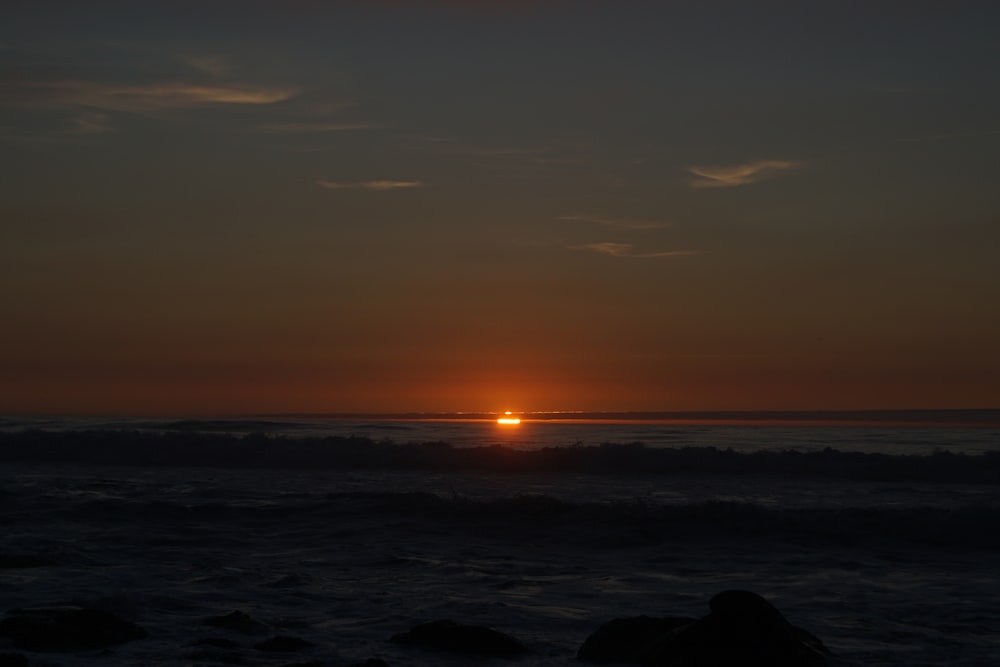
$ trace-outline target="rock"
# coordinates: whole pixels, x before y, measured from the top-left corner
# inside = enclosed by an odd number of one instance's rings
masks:
[[[748,591],[731,590],[717,594],[709,601],[710,613],[700,619],[680,618],[661,619],[644,616],[614,620],[601,627],[584,642],[577,655],[578,660],[597,663],[634,663],[657,667],[785,667],[824,667],[830,653],[817,638],[808,632],[789,623],[777,609],[760,596]]]
[[[196,663],[213,662],[235,665],[243,664],[245,660],[244,656],[240,653],[236,651],[227,651],[208,648],[187,654],[186,658]]]
[[[27,658],[23,655],[18,653],[0,653],[0,667],[28,667],[29,663]]]
[[[22,569],[49,566],[55,565],[55,562],[47,558],[40,556],[28,554],[0,554],[0,569]]]
[[[147,635],[142,628],[107,611],[87,608],[68,607],[14,609],[8,612],[9,616],[0,623],[0,636],[9,637],[16,647],[31,650],[43,651],[47,650],[64,651],[96,649],[143,638]]]
[[[512,637],[487,627],[458,624],[450,620],[439,620],[416,626],[407,632],[394,635],[390,641],[404,645],[414,645],[437,650],[501,657],[513,657],[525,652],[524,646]]]
[[[239,646],[231,640],[225,638],[209,637],[197,641],[192,645],[199,646],[207,646],[215,648],[229,649],[233,649]]]
[[[282,652],[297,651],[314,646],[314,644],[305,640],[296,637],[282,636],[277,636],[270,639],[255,644],[254,648],[260,651],[269,652]]]
[[[269,630],[267,625],[254,619],[248,615],[241,611],[237,610],[225,615],[209,617],[204,619],[204,623],[212,627],[229,630],[248,635],[265,633]]]
[[[675,628],[692,623],[697,619],[684,617],[674,618],[654,618],[647,615],[613,620],[603,625],[588,637],[577,653],[577,659],[581,661],[602,664],[620,662],[638,662],[649,646]]]
[[[750,591],[733,591],[720,592],[710,600],[710,614],[693,623],[676,628],[653,643],[639,659],[642,664],[668,667],[724,667],[730,665],[781,667],[821,667],[827,664],[825,656],[830,654],[820,641],[807,632],[791,625],[777,609],[760,596]]]

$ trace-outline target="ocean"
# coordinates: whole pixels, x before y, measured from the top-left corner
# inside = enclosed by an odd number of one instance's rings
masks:
[[[484,415],[277,417],[166,420],[33,418],[0,420],[0,604],[1,609],[77,606],[108,610],[144,628],[145,638],[104,648],[53,651],[26,649],[0,637],[0,653],[20,653],[33,665],[354,665],[378,658],[395,667],[480,664],[579,665],[575,654],[588,635],[610,619],[637,616],[704,616],[710,597],[727,589],[749,589],[765,597],[791,622],[812,632],[833,652],[831,666],[1000,665],[1000,429],[991,414],[944,420],[897,414],[790,420],[727,415],[711,420],[585,415],[528,415],[519,426],[500,426]],[[437,618],[487,626],[517,638],[529,650],[516,660],[455,655],[389,642],[395,634]],[[254,620],[246,629],[216,628],[207,622],[237,610]],[[304,641],[285,653],[254,648],[275,635]]]

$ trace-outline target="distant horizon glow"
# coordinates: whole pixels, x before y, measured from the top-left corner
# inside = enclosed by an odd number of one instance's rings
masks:
[[[505,425],[517,425],[521,423],[521,418],[517,416],[513,415],[511,411],[506,411],[496,420],[498,424]]]

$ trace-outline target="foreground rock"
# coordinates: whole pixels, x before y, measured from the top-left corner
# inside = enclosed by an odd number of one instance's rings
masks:
[[[685,617],[671,618],[658,618],[645,616],[640,616],[613,620],[605,624],[588,637],[577,653],[577,660],[599,664],[627,662],[636,664],[642,660],[649,646],[675,629],[694,622],[698,619]]]
[[[147,635],[142,628],[107,611],[87,608],[68,607],[14,609],[8,612],[8,616],[0,624],[0,635],[9,638],[16,647],[36,651],[64,651],[98,649],[143,638]]]
[[[45,557],[31,554],[0,554],[0,569],[22,569],[51,566],[56,564],[55,562]]]
[[[204,619],[204,624],[214,628],[232,631],[247,635],[264,634],[270,629],[267,625],[254,619],[242,611],[236,610],[228,614],[209,617]]]
[[[615,620],[603,626],[589,637],[577,654],[579,660],[598,663],[622,662],[665,667],[728,667],[735,665],[751,667],[822,667],[827,664],[826,658],[830,653],[819,639],[808,632],[789,623],[777,609],[760,596],[752,592],[733,590],[717,594],[709,601],[710,613],[700,619],[656,619],[648,617]]]
[[[255,644],[254,648],[260,651],[267,652],[287,652],[303,650],[314,646],[314,644],[298,637],[282,636],[277,636],[270,639]]]
[[[29,663],[28,659],[23,655],[16,653],[0,653],[0,667],[28,667]]]
[[[390,641],[398,644],[419,646],[430,649],[507,658],[516,656],[525,652],[525,647],[513,637],[487,627],[458,624],[450,620],[439,620],[416,626],[407,632],[394,635]]]

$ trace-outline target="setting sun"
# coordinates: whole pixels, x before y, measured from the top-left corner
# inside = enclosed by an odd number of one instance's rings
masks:
[[[521,421],[519,417],[512,415],[511,411],[505,411],[504,414],[497,419],[497,424],[508,425],[515,425],[520,424]]]

